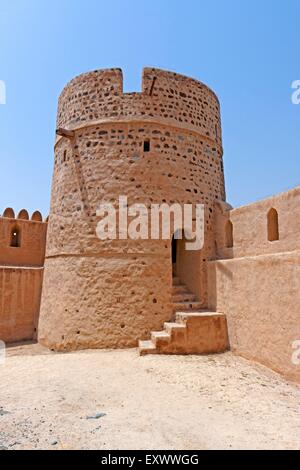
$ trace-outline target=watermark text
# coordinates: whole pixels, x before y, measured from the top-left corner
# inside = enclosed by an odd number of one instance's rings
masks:
[[[297,105],[300,104],[300,80],[294,80],[292,83],[291,88],[295,90],[292,94],[291,96],[291,100],[293,104]]]
[[[4,81],[2,80],[0,80],[0,105],[5,105],[6,103],[6,86]]]
[[[0,340],[0,365],[3,365],[5,363],[6,353],[6,346],[4,341]]]
[[[293,347],[294,351],[292,354],[291,360],[294,365],[300,365],[300,340],[294,340],[292,344],[292,349]]]
[[[174,236],[175,239],[185,239],[185,250],[201,250],[204,244],[204,204],[184,204],[174,203],[170,205],[166,203],[160,204],[151,204],[149,208],[146,204],[138,203],[128,206],[128,201],[127,196],[119,196],[117,208],[113,203],[102,203],[95,214],[102,219],[97,223],[96,233],[99,239],[104,240],[123,240],[127,239],[136,240],[146,240],[150,239],[155,240],[169,240]]]

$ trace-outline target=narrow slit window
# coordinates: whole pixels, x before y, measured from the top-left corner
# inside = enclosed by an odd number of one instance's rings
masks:
[[[21,234],[19,229],[18,228],[14,228],[11,232],[10,246],[13,247],[20,247],[21,245]]]
[[[279,240],[279,233],[278,214],[276,210],[277,209],[271,208],[268,213],[267,218],[268,241],[275,241]]]
[[[231,221],[229,219],[226,223],[225,230],[226,247],[228,248],[232,248],[233,246],[233,225]]]
[[[148,139],[144,141],[144,152],[149,152],[150,150],[150,140]]]

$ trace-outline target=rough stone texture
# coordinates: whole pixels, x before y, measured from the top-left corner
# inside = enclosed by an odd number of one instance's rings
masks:
[[[299,320],[300,304],[300,238],[299,231],[300,209],[300,187],[279,195],[238,209],[228,210],[222,204],[223,210],[219,207],[216,220],[219,257],[234,259],[221,260],[210,263],[208,280],[209,290],[209,307],[226,314],[228,325],[231,349],[236,353],[260,362],[293,380],[300,381],[300,366],[292,363],[293,342],[300,339],[300,324]],[[267,214],[272,207],[278,211],[279,240],[269,242],[267,230]],[[233,224],[233,248],[225,248],[225,225],[228,218]]]
[[[128,195],[128,204],[139,203],[205,203],[205,247],[191,258],[189,263],[182,262],[181,276],[204,307],[207,303],[206,259],[214,256],[213,213],[215,200],[225,198],[224,185],[219,104],[213,92],[200,82],[180,75],[155,69],[144,69],[141,93],[122,93],[122,72],[118,69],[93,72],[79,76],[70,82],[63,91],[59,101],[57,126],[75,130],[73,141],[59,137],[55,146],[55,161],[46,255],[45,274],[39,330],[39,341],[54,349],[68,349],[92,347],[116,347],[135,346],[139,338],[147,338],[151,329],[161,328],[172,315],[171,291],[172,285],[171,240],[130,240],[100,241],[96,236],[97,221],[96,210],[102,202],[117,202],[119,195]],[[145,140],[150,140],[150,152],[143,151]],[[198,276],[189,276],[192,271]]]
[[[139,338],[149,336],[151,328],[161,328],[161,318],[169,317],[169,305],[165,298],[166,292],[157,292],[157,285],[168,285],[169,279],[164,276],[163,264],[156,257],[132,257],[128,256],[123,258],[83,257],[74,258],[70,257],[48,259],[43,288],[43,302],[51,304],[51,314],[42,318],[39,327],[39,339],[55,349],[73,349],[85,347],[103,348],[108,346],[113,347],[136,346]],[[57,312],[61,312],[61,320],[53,324],[53,317],[56,318]],[[43,334],[48,336],[44,341]]]
[[[27,211],[23,209],[16,218],[12,209],[8,208],[4,212],[4,217],[0,217],[0,340],[8,343],[36,338],[42,286],[47,224],[43,222],[40,214],[37,210],[30,221]],[[12,246],[14,233],[18,234],[18,246]]]

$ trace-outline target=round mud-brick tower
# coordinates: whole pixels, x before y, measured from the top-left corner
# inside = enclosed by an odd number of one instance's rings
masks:
[[[143,72],[142,91],[138,93],[123,93],[122,71],[118,69],[99,70],[76,77],[64,88],[59,100],[57,127],[70,132],[57,136],[55,147],[55,162],[47,242],[43,290],[39,327],[39,342],[55,350],[69,350],[83,348],[128,347],[137,345],[138,339],[148,339],[151,330],[160,330],[164,322],[172,319],[172,240],[100,240],[95,233],[99,219],[96,213],[100,203],[118,203],[120,194],[128,197],[128,206],[137,203],[146,204],[201,203],[205,205],[205,246],[199,251],[185,251],[177,240],[176,273],[204,308],[207,302],[206,262],[215,256],[215,242],[213,218],[215,201],[225,199],[219,102],[215,94],[199,81],[174,73],[147,67]]]

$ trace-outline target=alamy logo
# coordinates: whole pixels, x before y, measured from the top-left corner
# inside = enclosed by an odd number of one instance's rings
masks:
[[[295,80],[294,82],[293,80],[291,87],[295,90],[292,94],[291,99],[293,104],[297,105],[300,104],[300,80]]]
[[[6,86],[4,81],[2,80],[0,80],[0,105],[5,105],[6,103]]]
[[[292,352],[292,356],[291,360],[294,365],[300,365],[300,340],[296,340],[292,342],[292,347],[294,350],[293,354]]]
[[[116,207],[111,203],[102,203],[95,214],[102,219],[97,223],[96,233],[99,239],[104,240],[124,240],[128,239],[137,240],[141,239],[146,240],[150,239],[155,240],[170,240],[174,234],[174,239],[185,239],[185,250],[199,250],[203,247],[204,241],[204,204],[185,204],[173,203],[171,206],[166,203],[160,204],[152,204],[148,208],[146,204],[138,203],[128,206],[128,201],[127,196],[119,196],[118,207]]]

